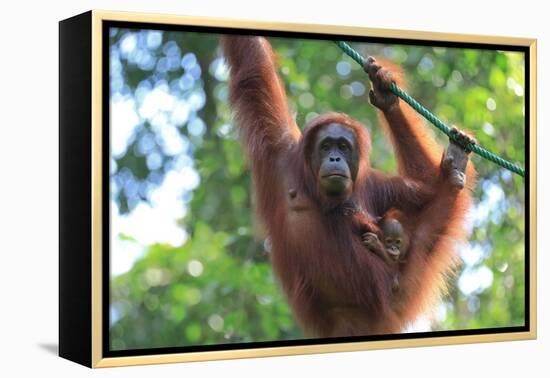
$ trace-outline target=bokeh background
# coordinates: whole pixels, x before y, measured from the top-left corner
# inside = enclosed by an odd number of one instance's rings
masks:
[[[303,337],[274,278],[263,245],[264,235],[254,216],[249,173],[227,103],[227,70],[215,34],[110,28],[110,128],[111,154],[110,347],[114,350],[295,339]],[[450,292],[438,308],[409,327],[408,331],[475,329],[523,325],[525,313],[525,195],[523,179],[475,155],[473,160],[479,174],[474,207],[468,217],[469,243],[458,248],[464,264],[450,282]],[[523,166],[525,154],[524,54],[504,51],[354,43],[362,54],[384,57],[402,65],[409,83],[409,93],[445,122],[470,130],[483,146]],[[388,173],[395,173],[395,157],[377,122],[375,110],[368,102],[368,80],[363,71],[331,42],[300,39],[269,38],[279,58],[279,70],[299,125],[320,113],[332,110],[345,112],[364,123],[373,137],[372,165]],[[440,133],[433,133],[443,146],[447,143]]]

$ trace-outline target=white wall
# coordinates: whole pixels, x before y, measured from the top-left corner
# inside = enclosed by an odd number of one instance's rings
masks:
[[[21,1],[2,1],[0,28],[0,81],[2,133],[0,137],[0,215],[1,219],[0,248],[2,259],[0,265],[0,375],[5,376],[50,375],[75,377],[92,375],[91,371],[56,357],[52,351],[57,342],[57,224],[58,220],[57,119],[58,21],[91,8],[181,14],[306,23],[344,24],[362,26],[480,34],[538,37],[539,128],[539,196],[547,193],[550,189],[543,164],[549,162],[549,149],[542,144],[550,141],[548,128],[550,95],[548,66],[550,62],[550,26],[544,1],[499,1],[489,2],[467,0],[431,3],[423,0],[364,1],[336,0],[322,4],[317,0],[309,6],[305,2],[281,0],[268,3],[260,0],[248,5],[246,1],[181,0],[177,1],[162,0],[74,1],[61,6],[52,1]],[[544,271],[549,265],[547,239],[539,239],[539,312],[539,341],[501,343],[318,355],[112,369],[94,372],[99,376],[200,376],[294,376],[298,375],[351,376],[455,377],[492,375],[496,377],[529,376],[546,376],[550,371],[550,334],[547,308],[550,280]],[[540,209],[550,210],[548,199],[538,198],[540,235],[550,226],[550,219]],[[35,88],[32,95],[27,94],[30,87]],[[36,59],[43,63],[37,70]]]

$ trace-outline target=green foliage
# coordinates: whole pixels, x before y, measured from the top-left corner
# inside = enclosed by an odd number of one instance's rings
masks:
[[[113,274],[111,282],[111,346],[114,350],[204,344],[293,339],[302,337],[271,270],[269,258],[263,247],[263,233],[254,217],[251,182],[244,155],[236,136],[227,102],[227,75],[224,71],[216,35],[173,32],[154,34],[145,31],[116,29],[111,34],[111,99],[122,98],[133,99],[139,121],[127,138],[125,150],[112,158],[111,197],[121,219],[132,215],[142,203],[156,209],[154,192],[166,183],[168,175],[182,164],[199,175],[199,183],[178,193],[183,213],[176,220],[186,236],[183,241],[174,245],[162,240],[146,244],[140,241],[147,228],[133,228],[135,234],[114,228],[113,246],[119,241],[139,246],[142,252],[127,272]],[[521,53],[468,49],[370,44],[353,44],[361,54],[387,58],[401,65],[408,80],[408,92],[445,122],[469,130],[484,147],[521,166],[525,164],[524,61]],[[525,239],[525,193],[524,180],[474,155],[473,160],[480,175],[474,198],[475,207],[468,219],[470,230],[469,245],[460,248],[465,263],[450,284],[450,293],[431,321],[433,330],[483,328],[520,325],[524,323]],[[379,169],[392,174],[396,168],[394,154],[379,124],[375,110],[368,102],[368,79],[359,66],[329,41],[271,38],[272,43],[279,57],[279,72],[286,87],[290,106],[300,126],[317,114],[332,110],[347,113],[365,124],[373,139],[372,164]],[[143,97],[163,84],[172,97],[182,100],[189,113],[180,123],[171,120],[174,108],[150,118],[143,111]],[[175,155],[165,144],[166,123],[176,131],[175,138],[187,147]],[[113,247],[110,254],[113,259],[128,252],[122,248]],[[443,146],[447,143],[440,133],[433,133]],[[135,37],[137,47],[131,48],[129,37]],[[150,57],[155,64],[149,66],[144,57]]]
[[[270,267],[263,256],[256,261],[230,254],[238,242],[232,235],[222,231],[215,231],[204,222],[198,221],[194,225],[193,237],[182,247],[174,248],[163,245],[151,246],[144,258],[136,262],[131,271],[113,279],[111,287],[111,296],[114,310],[123,316],[111,327],[112,347],[116,349],[130,349],[197,344],[211,344],[295,338],[299,336],[283,297],[274,282]]]

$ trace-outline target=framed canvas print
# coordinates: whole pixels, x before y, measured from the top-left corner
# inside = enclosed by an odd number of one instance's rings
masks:
[[[271,23],[176,16],[91,11],[60,22],[60,263],[59,354],[88,367],[98,367],[526,339],[536,338],[536,136],[536,40],[530,39],[433,33],[323,25]]]

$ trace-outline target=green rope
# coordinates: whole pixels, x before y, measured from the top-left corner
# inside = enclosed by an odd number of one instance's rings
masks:
[[[454,130],[454,129],[448,126],[433,114],[395,84],[391,82],[390,87],[391,91],[411,106],[415,110],[445,134],[452,140],[460,143]],[[476,144],[470,143],[462,146],[484,158],[497,164],[523,177],[525,177],[524,169],[505,160],[495,154]],[[342,41],[336,41],[336,43],[346,54],[363,67],[364,67],[365,61],[364,57],[362,56],[348,44]]]

